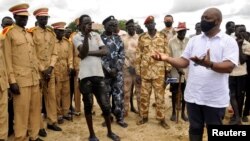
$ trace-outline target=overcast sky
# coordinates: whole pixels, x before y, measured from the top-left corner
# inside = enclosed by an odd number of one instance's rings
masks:
[[[29,12],[31,13],[27,27],[31,27],[34,26],[35,18],[32,13],[35,9],[43,7],[49,7],[49,14],[51,17],[49,20],[49,24],[60,21],[64,21],[68,24],[76,18],[83,14],[89,14],[92,18],[92,20],[98,23],[102,23],[103,19],[113,14],[117,19],[123,19],[127,20],[132,18],[140,24],[144,28],[143,22],[147,16],[151,15],[155,16],[156,22],[157,23],[156,28],[159,30],[164,27],[163,19],[166,14],[171,14],[174,18],[174,27],[176,27],[179,22],[187,22],[187,27],[191,30],[187,33],[191,35],[194,31],[194,27],[195,23],[200,21],[200,17],[206,8],[213,7],[219,8],[223,14],[223,21],[221,27],[222,30],[225,30],[225,23],[228,21],[235,21],[236,24],[245,24],[249,32],[250,28],[250,0],[152,0],[94,0],[0,0],[0,16],[1,20],[4,16],[13,16],[8,10],[11,6],[24,2],[30,4]]]

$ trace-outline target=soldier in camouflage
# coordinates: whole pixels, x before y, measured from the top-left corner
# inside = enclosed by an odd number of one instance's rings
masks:
[[[139,37],[137,50],[136,53],[136,60],[135,65],[137,78],[136,79],[137,83],[141,84],[140,107],[139,105],[140,111],[140,118],[137,123],[137,125],[142,125],[148,121],[148,115],[150,100],[150,96],[152,92],[152,89],[154,89],[155,98],[156,102],[156,118],[160,121],[160,125],[166,129],[170,128],[165,121],[165,101],[164,97],[165,91],[165,83],[164,83],[166,72],[170,70],[170,65],[162,62],[160,63],[151,58],[151,54],[155,52],[163,52],[168,54],[169,50],[167,46],[167,37],[164,33],[156,31],[155,27],[154,16],[149,16],[144,23],[149,32],[144,33]]]

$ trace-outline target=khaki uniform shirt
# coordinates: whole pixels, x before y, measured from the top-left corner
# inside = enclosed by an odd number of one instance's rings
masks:
[[[35,47],[32,38],[31,34],[26,31],[25,29],[20,27],[16,25],[14,25],[14,27],[7,33],[5,38],[4,41],[4,52],[6,59],[6,63],[9,81],[10,84],[14,83],[18,83],[19,86],[22,87],[30,86],[39,84],[39,78],[40,80],[38,68],[39,64],[36,53]]]
[[[3,52],[3,38],[1,34],[0,35],[0,91],[4,91],[5,90],[9,87],[7,73],[5,59]]]
[[[166,35],[160,32],[157,32],[155,36],[153,38],[147,33],[143,33],[139,38],[138,42],[138,46],[136,50],[136,60],[135,64],[136,74],[141,76],[142,78],[147,79],[156,79],[161,77],[165,77],[165,71],[171,69],[171,65],[163,61],[158,61],[154,60],[151,56],[156,51],[163,53],[169,54],[169,50],[168,46],[167,37]]]
[[[55,67],[54,66],[57,60],[57,51],[55,45],[55,40],[56,40],[54,32],[49,29],[50,28],[43,29],[40,27],[34,27],[32,30],[33,38],[35,45],[38,58],[40,62],[46,70],[49,66]],[[41,69],[43,68],[38,68]]]
[[[125,35],[122,39],[124,43],[125,55],[125,60],[124,67],[126,68],[132,66],[130,67],[134,67],[135,64],[133,63],[135,63],[136,49],[138,45],[138,39],[139,37],[136,33],[134,36],[130,36],[128,33],[127,35]]]
[[[65,81],[69,80],[69,68],[72,68],[73,70],[73,55],[72,44],[67,40],[69,39],[63,38],[61,41],[57,40],[56,41],[55,47],[57,48],[58,56],[57,62],[56,62],[54,70],[55,72],[56,81]]]
[[[182,41],[177,38],[177,36],[174,36],[173,38],[169,40],[168,46],[170,50],[170,56],[176,58],[182,57],[181,56],[187,44],[189,39],[188,38],[184,38]],[[179,82],[179,75],[176,68],[173,67],[171,70],[170,75],[171,73],[171,77],[177,78],[178,81],[176,82]],[[183,76],[181,82],[184,82],[184,78]]]
[[[242,76],[247,74],[247,64],[245,63],[242,64],[238,63],[238,67],[237,65],[230,74],[230,76]],[[250,55],[250,43],[248,41],[244,40],[242,46],[242,50],[244,54],[249,55]]]
[[[79,71],[80,59],[78,55],[79,55],[79,52],[76,48],[78,47],[74,47],[73,41],[72,41],[74,37],[77,33],[78,32],[73,32],[70,37],[69,41],[72,43],[73,49],[73,65],[75,70],[78,71]]]
[[[173,28],[165,28],[160,31],[167,35],[167,39],[168,41],[173,37],[176,35],[176,30],[175,32]]]

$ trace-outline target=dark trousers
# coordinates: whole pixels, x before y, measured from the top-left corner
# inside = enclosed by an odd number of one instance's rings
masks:
[[[100,106],[104,116],[106,116],[110,115],[110,106],[107,95],[107,88],[103,77],[99,77],[93,76],[95,77],[90,77],[80,80],[79,89],[80,87],[80,92],[81,92],[83,96],[84,108],[85,115],[91,115],[93,103],[92,96],[92,94],[94,94],[99,105]]]
[[[242,110],[244,105],[244,101],[246,93],[246,75],[242,75],[244,76],[230,76],[229,79],[229,85],[230,93],[230,97],[235,96],[238,106],[239,114],[240,117],[242,117]]]
[[[223,108],[216,108],[202,105],[198,105],[194,103],[188,103],[187,101],[187,111],[190,124],[189,129],[189,134],[194,135],[202,135],[203,133],[204,125],[222,125],[222,120],[225,114],[225,107]]]
[[[247,75],[246,84],[246,97],[244,109],[243,114],[243,116],[248,116],[250,113],[250,86],[249,88],[250,80],[250,74]]]

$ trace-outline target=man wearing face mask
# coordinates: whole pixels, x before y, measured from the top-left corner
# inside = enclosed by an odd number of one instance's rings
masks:
[[[14,126],[15,134],[14,141],[23,141],[30,140],[41,141],[38,135],[40,124],[41,104],[39,86],[39,69],[43,70],[37,58],[36,51],[32,37],[30,33],[25,30],[25,27],[28,21],[28,4],[20,4],[10,8],[9,11],[12,12],[16,23],[14,24],[12,29],[7,32],[4,41],[4,54],[6,58],[7,74],[10,85],[10,89],[13,94],[14,118]]]
[[[186,102],[187,106],[187,111],[190,124],[189,131],[189,137],[190,141],[202,141],[203,134],[204,130],[204,126],[215,125],[223,125],[222,120],[225,114],[225,110],[229,103],[229,85],[228,81],[229,77],[229,73],[231,73],[234,67],[238,65],[239,55],[239,51],[237,43],[233,38],[221,31],[220,27],[222,20],[222,14],[220,10],[216,8],[210,8],[205,11],[201,17],[201,29],[204,34],[198,35],[190,39],[184,51],[180,57],[173,58],[165,54],[159,53],[157,52],[151,56],[158,61],[165,61],[169,63],[174,67],[179,68],[184,68],[189,67],[189,70],[186,88],[185,89],[184,98]]]
[[[164,22],[165,26],[164,30],[163,28],[161,32],[165,33],[167,36],[167,40],[169,41],[175,34],[176,36],[176,32],[172,26],[174,21],[173,18],[173,16],[171,15],[166,15],[164,18]]]
[[[150,100],[150,96],[154,88],[155,99],[156,103],[156,118],[159,122],[160,126],[166,129],[169,129],[169,127],[165,120],[165,97],[164,99],[165,91],[165,79],[166,73],[171,69],[168,63],[154,61],[150,56],[156,51],[169,54],[168,42],[166,34],[159,32],[154,28],[156,24],[153,16],[148,16],[144,22],[145,26],[149,31],[144,33],[138,38],[138,46],[136,49],[135,67],[136,73],[136,83],[141,85],[140,102],[139,110],[140,114],[140,118],[136,124],[139,125],[145,124],[148,120],[148,116]]]
[[[45,70],[41,71],[40,87],[41,92],[44,97],[45,107],[47,114],[48,123],[47,124],[48,129],[50,129],[55,131],[59,131],[63,130],[61,128],[57,126],[57,113],[56,104],[55,83],[55,77],[53,69],[55,64],[57,60],[57,50],[55,46],[55,42],[56,40],[54,32],[49,28],[46,26],[48,22],[49,17],[48,12],[49,8],[39,8],[34,11],[33,14],[36,18],[37,20],[38,26],[34,27],[29,30],[32,34],[36,49],[37,56],[41,65],[43,65],[44,69]],[[39,135],[44,137],[47,136],[44,126],[41,121],[41,128],[39,132]]]

